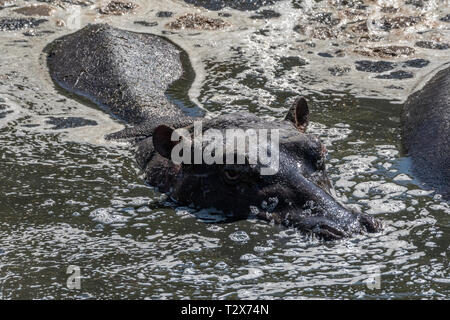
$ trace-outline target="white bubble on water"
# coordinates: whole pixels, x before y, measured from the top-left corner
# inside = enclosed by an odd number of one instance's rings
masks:
[[[407,175],[402,173],[403,174],[400,174],[393,178],[394,181],[410,181],[413,179]]]
[[[232,279],[232,281],[237,281],[235,282],[242,281],[253,280],[258,278],[264,275],[264,274],[263,270],[256,268],[239,268],[239,270],[242,270],[243,269],[248,271],[248,273],[244,275],[236,277],[237,278]]]
[[[404,202],[399,200],[374,199],[376,200],[361,200],[361,202],[366,203],[369,207],[369,209],[365,213],[372,214],[391,213],[395,213],[403,210],[407,208]]]
[[[135,211],[137,212],[140,213],[148,213],[152,211],[148,206],[143,206],[139,208]]]
[[[228,264],[222,261],[218,263],[213,267],[220,270],[224,270],[228,268]]]
[[[245,243],[246,242],[250,240],[250,238],[248,234],[244,231],[237,231],[229,235],[229,237],[232,241],[237,242]]]
[[[111,208],[98,208],[91,212],[89,216],[94,221],[99,222],[105,224],[113,224],[127,222],[129,218],[125,216],[120,214],[113,209]]]
[[[241,261],[246,261],[258,259],[258,257],[256,255],[249,253],[242,255],[240,258]]]

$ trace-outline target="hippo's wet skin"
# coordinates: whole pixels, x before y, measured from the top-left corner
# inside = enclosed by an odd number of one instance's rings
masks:
[[[169,194],[178,203],[203,208],[214,208],[236,219],[243,219],[252,214],[264,219],[312,233],[324,239],[337,239],[365,232],[375,232],[381,229],[381,224],[370,216],[349,211],[329,194],[329,181],[326,174],[324,160],[324,148],[317,138],[304,133],[308,124],[309,113],[306,101],[303,97],[296,100],[283,121],[266,121],[252,114],[244,113],[225,115],[210,119],[185,116],[165,95],[168,86],[183,75],[183,70],[180,58],[181,50],[171,43],[160,37],[115,29],[106,25],[89,25],[83,29],[56,41],[47,48],[49,68],[53,79],[64,88],[89,98],[95,102],[108,108],[114,115],[134,125],[114,137],[137,137],[137,162],[144,172],[148,183]],[[202,131],[212,128],[222,132],[230,128],[249,129],[279,129],[279,169],[275,175],[260,175],[260,165],[238,164],[175,164],[170,157],[172,149],[178,142],[171,141],[172,130],[185,127],[188,135],[193,133],[193,121],[202,119]]]
[[[450,67],[439,72],[420,90],[411,95],[406,101],[402,117],[403,142],[406,149],[413,161],[413,168],[418,177],[427,184],[435,188],[446,198],[450,198]]]
[[[90,25],[75,33],[57,40],[44,49],[48,52],[47,60],[52,78],[62,87],[83,96],[108,109],[114,115],[134,126],[112,136],[111,138],[123,138],[148,135],[157,125],[164,123],[178,127],[192,122],[173,102],[169,101],[165,94],[168,86],[183,75],[183,68],[179,48],[165,39],[153,35],[122,31],[111,27],[105,24]]]

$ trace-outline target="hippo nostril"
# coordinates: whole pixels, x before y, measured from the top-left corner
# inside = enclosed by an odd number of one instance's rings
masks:
[[[368,215],[364,214],[360,214],[359,218],[361,225],[365,227],[366,231],[370,233],[374,233],[382,230],[382,226],[381,222],[374,218]]]

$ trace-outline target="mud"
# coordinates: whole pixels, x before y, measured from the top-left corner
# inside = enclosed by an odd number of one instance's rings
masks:
[[[389,31],[393,29],[397,29],[410,27],[415,25],[421,21],[421,17],[417,16],[400,16],[396,17],[386,17],[381,20],[382,25],[381,29],[385,31]]]
[[[56,9],[54,7],[44,4],[40,5],[34,5],[23,7],[13,10],[15,12],[23,15],[30,16],[51,16],[55,13]]]
[[[167,28],[178,30],[176,29],[186,29],[207,30],[218,30],[229,26],[231,24],[219,18],[212,18],[200,15],[201,14],[193,14],[189,13],[178,17],[173,21],[167,24],[166,23]]]
[[[99,9],[99,13],[106,15],[122,15],[127,14],[132,12],[139,7],[138,5],[132,2],[110,1],[106,6],[102,7]]]
[[[393,45],[395,46],[368,47],[360,47],[355,49],[354,52],[358,54],[370,57],[389,58],[393,58],[397,57],[414,55],[416,51],[415,49],[407,46],[399,46]]]

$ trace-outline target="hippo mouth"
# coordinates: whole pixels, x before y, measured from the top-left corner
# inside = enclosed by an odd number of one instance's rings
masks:
[[[313,215],[302,210],[298,211],[289,211],[284,213],[276,212],[269,213],[269,212],[258,213],[257,217],[261,219],[275,223],[290,228],[296,229],[304,233],[313,235],[319,239],[327,241],[338,240],[351,237],[357,234],[371,233],[375,233],[382,230],[382,225],[380,221],[369,215],[348,210],[343,207],[344,211],[335,218],[331,217],[325,213],[321,214]]]
[[[381,231],[382,227],[381,223],[372,217],[364,214],[357,214],[353,213],[356,217],[355,222],[343,225],[342,224],[325,217],[315,216],[301,218],[297,223],[296,221],[297,228],[311,233],[324,240],[338,240],[350,237],[356,234],[373,233]]]

